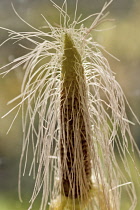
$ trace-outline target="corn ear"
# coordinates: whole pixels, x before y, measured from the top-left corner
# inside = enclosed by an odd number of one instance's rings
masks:
[[[25,39],[31,42],[33,49],[23,46],[28,52],[24,55],[16,59],[2,68],[8,68],[1,74],[5,75],[14,69],[24,64],[25,73],[21,89],[21,94],[11,101],[12,102],[20,98],[20,102],[3,117],[9,115],[13,110],[18,109],[17,113],[10,127],[10,129],[20,109],[22,110],[23,143],[20,162],[19,177],[19,195],[21,200],[21,177],[25,175],[28,167],[29,169],[29,175],[33,175],[35,182],[28,210],[32,209],[35,201],[40,193],[42,193],[41,199],[40,210],[44,210],[48,207],[52,210],[120,210],[122,191],[126,194],[130,204],[129,206],[131,210],[135,210],[137,198],[128,160],[129,157],[135,164],[135,153],[140,154],[137,146],[132,136],[129,124],[132,123],[128,120],[125,109],[126,103],[132,111],[120,86],[116,80],[107,60],[101,51],[105,49],[95,41],[91,32],[98,24],[102,22],[104,17],[103,13],[112,1],[112,0],[105,4],[101,12],[96,15],[95,19],[89,28],[85,27],[83,23],[94,15],[92,15],[80,21],[80,17],[76,18],[77,6],[75,11],[74,20],[70,24],[70,18],[67,12],[67,1],[65,0],[62,8],[57,5],[51,0],[52,4],[60,11],[60,27],[54,27],[44,18],[50,31],[43,31],[35,28],[25,21],[16,13],[20,19],[34,30],[33,32],[17,32],[7,29],[1,28],[9,32],[10,40],[16,42]],[[116,148],[117,153],[122,163],[122,168],[119,164],[114,148]],[[32,154],[32,162],[28,162],[28,153]],[[1,44],[6,44],[9,38]],[[138,175],[139,173],[136,166],[135,167]]]

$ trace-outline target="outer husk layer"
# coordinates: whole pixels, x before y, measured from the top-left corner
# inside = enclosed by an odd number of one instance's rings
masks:
[[[85,80],[84,71],[82,65],[80,56],[69,34],[65,34],[64,47],[64,53],[62,65],[62,70],[61,77],[62,81],[61,90],[61,106],[60,110],[61,116],[61,135],[60,144],[61,166],[62,188],[62,194],[67,197],[77,199],[84,199],[86,198],[91,187],[91,183],[90,179],[91,175],[90,150],[90,129],[88,112],[87,101],[87,96]]]

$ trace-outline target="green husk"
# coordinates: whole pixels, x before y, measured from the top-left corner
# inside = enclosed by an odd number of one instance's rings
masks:
[[[89,133],[85,130],[90,129],[89,122],[85,122],[85,118],[88,119],[88,115],[87,102],[86,100],[87,96],[85,80],[84,71],[82,64],[80,55],[77,50],[69,34],[65,34],[64,45],[64,53],[63,57],[61,79],[62,79],[61,92],[61,102],[60,106],[61,124],[61,130],[60,145],[62,184],[62,194],[67,197],[77,199],[75,198],[84,199],[85,195],[91,188],[91,175],[90,152],[90,140]],[[81,181],[78,172],[83,177],[83,181],[84,185],[82,190]],[[78,135],[76,132],[76,127],[78,130]],[[87,123],[87,126],[84,124]]]

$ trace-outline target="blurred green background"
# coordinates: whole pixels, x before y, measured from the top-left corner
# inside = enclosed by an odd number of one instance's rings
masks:
[[[116,20],[114,22],[110,21],[101,25],[99,29],[113,28],[110,30],[92,32],[95,40],[104,46],[112,54],[120,59],[120,63],[106,54],[112,69],[116,74],[116,80],[120,83],[131,106],[139,120],[140,118],[140,1],[134,0],[115,0],[110,6],[108,10],[110,13],[109,18]],[[18,191],[17,187],[18,173],[18,168],[22,142],[21,113],[19,115],[8,135],[6,133],[15,114],[15,111],[5,118],[0,120],[0,210],[26,210],[28,206],[28,199],[31,197],[32,181],[27,175],[22,184],[22,188],[24,203],[20,203],[18,199]],[[46,25],[40,14],[42,14],[52,23],[58,23],[58,12],[48,0],[12,0],[16,10],[20,15],[24,19],[32,25],[38,28],[42,26]],[[7,102],[19,94],[24,71],[18,68],[4,78],[0,77],[0,117],[10,110],[15,105],[13,104],[6,106]],[[15,14],[9,0],[0,0],[0,26],[9,28],[16,31],[33,31],[29,27],[20,20]],[[17,44],[13,44],[9,41],[0,48],[0,67],[8,63],[17,57],[24,54],[24,49],[20,48]],[[83,13],[83,18],[93,13],[100,11],[106,0],[79,0],[78,11],[79,14]],[[136,122],[136,126],[131,126],[132,133],[140,149],[140,127]],[[69,8],[68,11],[71,16],[74,14],[75,0],[68,0],[68,4]],[[0,44],[7,38],[7,32],[0,29]],[[133,179],[136,184],[138,197],[140,197],[140,186],[137,185],[137,178],[135,173],[133,173]],[[127,199],[124,199],[122,209],[127,210]],[[128,109],[129,120],[136,121]],[[33,210],[38,210],[39,198],[34,207]],[[61,0],[54,0],[61,6],[63,1]],[[138,199],[138,204],[136,210],[140,210],[140,202]],[[85,23],[88,25],[92,22],[92,18]],[[140,161],[137,160],[138,167],[140,168]]]

